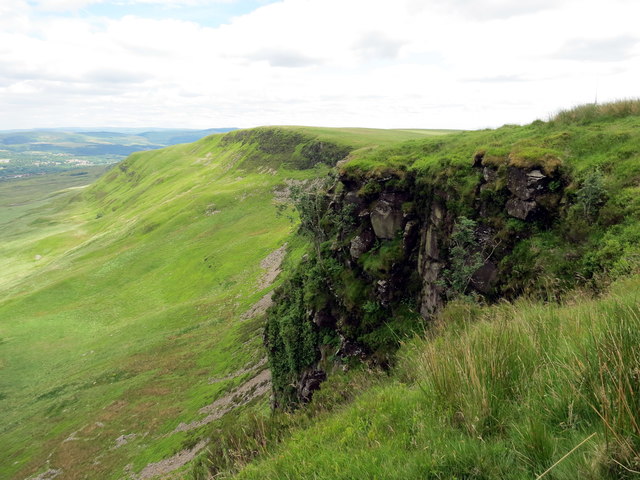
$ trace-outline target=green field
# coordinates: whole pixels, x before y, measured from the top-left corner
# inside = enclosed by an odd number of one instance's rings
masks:
[[[281,137],[275,136],[275,153],[266,153],[253,143],[226,141],[215,135],[198,142],[134,155],[107,172],[96,184],[79,189],[89,176],[42,177],[0,184],[2,272],[0,283],[0,392],[3,409],[0,437],[3,452],[0,477],[23,478],[36,473],[61,470],[66,478],[118,478],[142,471],[145,466],[195,446],[208,430],[205,424],[182,432],[177,426],[203,420],[199,410],[264,371],[259,317],[240,318],[273,287],[260,280],[269,269],[260,267],[263,260],[289,240],[292,259],[301,249],[291,235],[295,227],[287,218],[275,215],[274,190],[285,190],[287,182],[323,177],[329,169],[323,164],[307,170],[287,169],[280,161],[292,153],[277,148]],[[346,149],[417,137],[430,133],[368,131],[365,141],[358,130],[295,129],[303,138],[338,142]],[[260,396],[244,407],[266,412],[269,398]]]
[[[365,147],[372,148],[391,145],[395,143],[421,139],[427,137],[455,133],[455,130],[401,129],[392,129],[384,130],[368,128],[338,128],[306,127],[286,126],[278,128],[288,129],[287,130],[308,132],[338,143],[343,142],[352,145],[356,148],[361,148]]]

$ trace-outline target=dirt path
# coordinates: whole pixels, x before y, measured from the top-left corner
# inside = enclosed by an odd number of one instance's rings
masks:
[[[261,268],[266,270],[258,283],[258,289],[261,290],[271,285],[280,272],[280,267],[286,253],[287,243],[285,243],[279,248],[267,256],[260,264]]]
[[[164,476],[188,463],[207,445],[208,440],[202,440],[191,449],[186,449],[179,452],[173,456],[155,463],[148,464],[135,478],[139,480],[143,480],[150,479],[157,476]]]
[[[187,424],[181,423],[175,428],[174,433],[193,430],[211,422],[221,417],[234,408],[243,405],[256,398],[270,392],[271,388],[271,373],[268,369],[263,371],[226,395],[223,396],[212,403],[198,410],[200,414],[207,414],[204,418]]]
[[[42,473],[35,477],[30,477],[30,480],[52,480],[54,479],[63,473],[61,469],[50,469],[43,473]]]
[[[281,271],[280,268],[286,253],[287,242],[266,257],[262,261],[260,265],[265,271],[259,280],[257,286],[259,290],[263,290],[271,285]],[[273,292],[268,292],[245,312],[240,317],[241,320],[248,320],[263,315],[266,311],[273,303],[272,298]]]
[[[258,370],[260,367],[264,366],[267,362],[267,357],[264,357],[255,364],[246,367],[236,371],[223,377],[213,377],[209,378],[208,383],[213,384],[232,379],[236,378],[252,371]]]
[[[273,292],[269,292],[259,300],[255,304],[251,306],[249,310],[242,314],[240,318],[242,320],[248,320],[259,316],[265,313],[268,308],[273,304],[272,295],[273,297]]]

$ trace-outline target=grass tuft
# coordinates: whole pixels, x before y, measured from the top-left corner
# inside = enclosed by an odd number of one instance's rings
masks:
[[[561,111],[552,117],[551,122],[559,124],[570,125],[584,125],[599,121],[605,121],[633,116],[640,116],[640,99],[627,99],[601,104],[589,104],[577,106],[570,109]]]
[[[294,425],[276,445],[267,445],[256,461],[243,466],[236,478],[247,479],[306,478],[348,478],[513,479],[532,478],[564,480],[576,479],[636,479],[640,468],[640,411],[638,386],[640,314],[637,293],[640,288],[640,276],[614,283],[611,293],[596,299],[578,295],[561,306],[522,300],[516,303],[482,307],[462,302],[452,302],[425,336],[410,341],[402,349],[400,363],[392,376],[374,385],[353,385],[360,391],[351,393],[350,402],[319,417],[316,422]]]

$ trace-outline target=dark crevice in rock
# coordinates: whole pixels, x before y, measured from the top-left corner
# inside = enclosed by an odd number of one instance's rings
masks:
[[[327,194],[327,211],[335,212],[324,219],[325,237],[334,239],[317,248],[327,251],[322,258],[314,258],[300,268],[308,273],[312,268],[319,273],[312,278],[300,273],[300,286],[313,301],[305,309],[296,329],[308,324],[315,343],[315,352],[303,368],[284,372],[280,381],[274,372],[276,404],[307,402],[331,370],[348,368],[353,361],[387,365],[397,342],[389,333],[389,323],[427,321],[442,308],[449,295],[446,276],[451,274],[453,247],[451,237],[462,211],[474,221],[472,258],[481,260],[462,291],[484,296],[489,300],[498,298],[505,279],[510,273],[501,261],[511,254],[515,245],[532,232],[549,228],[552,218],[557,217],[564,183],[557,177],[545,174],[541,169],[484,165],[484,155],[475,155],[472,166],[478,171],[475,199],[462,199],[459,192],[441,188],[436,180],[422,179],[406,174],[364,180],[343,175]],[[295,387],[286,402],[277,387],[288,382]],[[327,220],[344,211],[350,211],[350,221],[338,223]],[[271,353],[285,347],[275,345],[286,332],[266,341]],[[516,233],[510,230],[510,217],[524,223]],[[272,309],[270,321],[275,325],[283,310]],[[279,368],[275,359],[278,353],[272,353],[272,368]]]

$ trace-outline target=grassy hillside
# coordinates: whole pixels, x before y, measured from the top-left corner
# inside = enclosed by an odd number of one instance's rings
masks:
[[[603,479],[636,478],[640,469],[640,431],[638,379],[640,228],[640,118],[634,102],[624,106],[581,107],[546,122],[475,132],[390,131],[285,127],[242,130],[152,152],[133,154],[85,189],[72,188],[30,200],[30,196],[4,210],[0,230],[3,275],[0,281],[0,398],[4,414],[0,426],[0,478],[84,478],[264,478]],[[400,255],[401,238],[381,240],[357,262],[368,276],[356,280],[337,259],[350,243],[344,226],[352,224],[339,212],[320,217],[326,266],[314,258],[313,238],[297,234],[297,218],[279,214],[279,205],[297,185],[312,185],[347,154],[349,161],[338,164],[341,177],[365,203],[386,189],[419,196],[439,194],[451,222],[463,215],[489,223],[504,249],[498,269],[502,283],[485,299],[464,289],[417,338],[402,334],[404,317],[387,318],[366,283],[383,277]],[[269,376],[261,330],[271,291],[288,282],[289,286],[276,296],[286,314],[288,301],[304,314],[281,322],[288,354],[301,350],[297,327],[306,327],[304,313],[329,295],[349,295],[350,311],[369,313],[366,338],[401,347],[395,363],[386,356],[384,372],[372,362],[339,363],[334,337],[314,335],[334,372],[304,409],[272,414],[269,407]],[[549,176],[554,216],[522,222],[499,211],[480,212],[476,206],[506,203],[506,172],[511,167],[540,170]],[[415,215],[421,205],[403,200],[402,212]],[[417,317],[415,305],[406,297],[400,310]],[[485,167],[497,176],[482,184]],[[284,276],[276,278],[285,249]],[[515,303],[490,303],[506,295]],[[290,279],[305,278],[303,290]]]
[[[614,285],[610,293],[598,300],[578,295],[561,306],[525,301],[486,308],[466,303],[450,304],[425,338],[408,341],[401,351],[402,359],[391,377],[378,373],[378,379],[372,382],[373,372],[354,373],[346,382],[354,401],[331,412],[324,411],[323,402],[331,403],[346,386],[328,381],[310,407],[320,411],[313,424],[300,418],[290,420],[285,442],[266,450],[263,460],[245,467],[236,478],[245,479],[344,479],[367,478],[402,479],[412,478],[431,479],[637,479],[640,465],[640,409],[637,376],[640,360],[637,347],[640,328],[640,280],[637,276]]]
[[[350,162],[340,165],[340,182],[298,204],[310,247],[305,261],[289,271],[276,294],[278,305],[269,311],[266,331],[276,396],[284,406],[306,401],[309,375],[330,376],[307,406],[294,413],[265,417],[248,415],[241,424],[217,430],[217,446],[195,471],[196,477],[281,478],[559,478],[619,479],[640,476],[640,443],[638,391],[638,356],[640,241],[640,119],[636,102],[574,109],[546,122],[425,139],[354,153]],[[405,332],[419,305],[411,282],[401,283],[420,263],[406,246],[407,228],[396,228],[395,235],[377,235],[367,251],[354,258],[352,239],[363,237],[374,210],[381,204],[402,218],[429,218],[420,253],[444,263],[440,294],[450,302],[416,340]],[[482,262],[466,273],[453,260],[466,261],[479,249],[478,235],[482,235],[495,259],[496,282],[493,291],[472,288],[471,276]],[[524,171],[529,181],[543,176],[548,180],[536,200],[537,215],[510,213],[508,204],[517,193],[530,200],[514,179]],[[391,344],[401,346],[398,365],[390,371],[377,371]],[[428,240],[431,226],[449,223],[451,243]],[[468,240],[460,239],[461,218],[483,229],[468,228]],[[354,204],[359,224],[340,214]],[[456,288],[451,278],[468,274]],[[392,276],[395,265],[404,277]]]
[[[277,272],[279,257],[271,254],[288,241],[292,261],[301,254],[300,242],[292,238],[293,223],[277,214],[274,195],[286,193],[289,182],[302,182],[325,175],[337,152],[390,141],[388,131],[368,131],[364,141],[358,131],[296,129],[293,143],[290,129],[261,129],[238,134],[210,136],[196,143],[131,155],[88,188],[59,191],[45,201],[30,195],[5,211],[0,232],[3,274],[0,283],[0,397],[2,404],[0,477],[21,479],[36,473],[60,474],[65,478],[121,478],[140,473],[143,479],[172,465],[158,463],[174,456],[174,466],[198,453],[214,419],[239,402],[258,412],[268,411],[268,397],[261,393],[268,378],[263,361],[260,301],[272,287],[270,282]],[[413,138],[430,132],[396,132],[391,135],[398,140]],[[282,161],[293,158],[303,163],[298,165]]]

